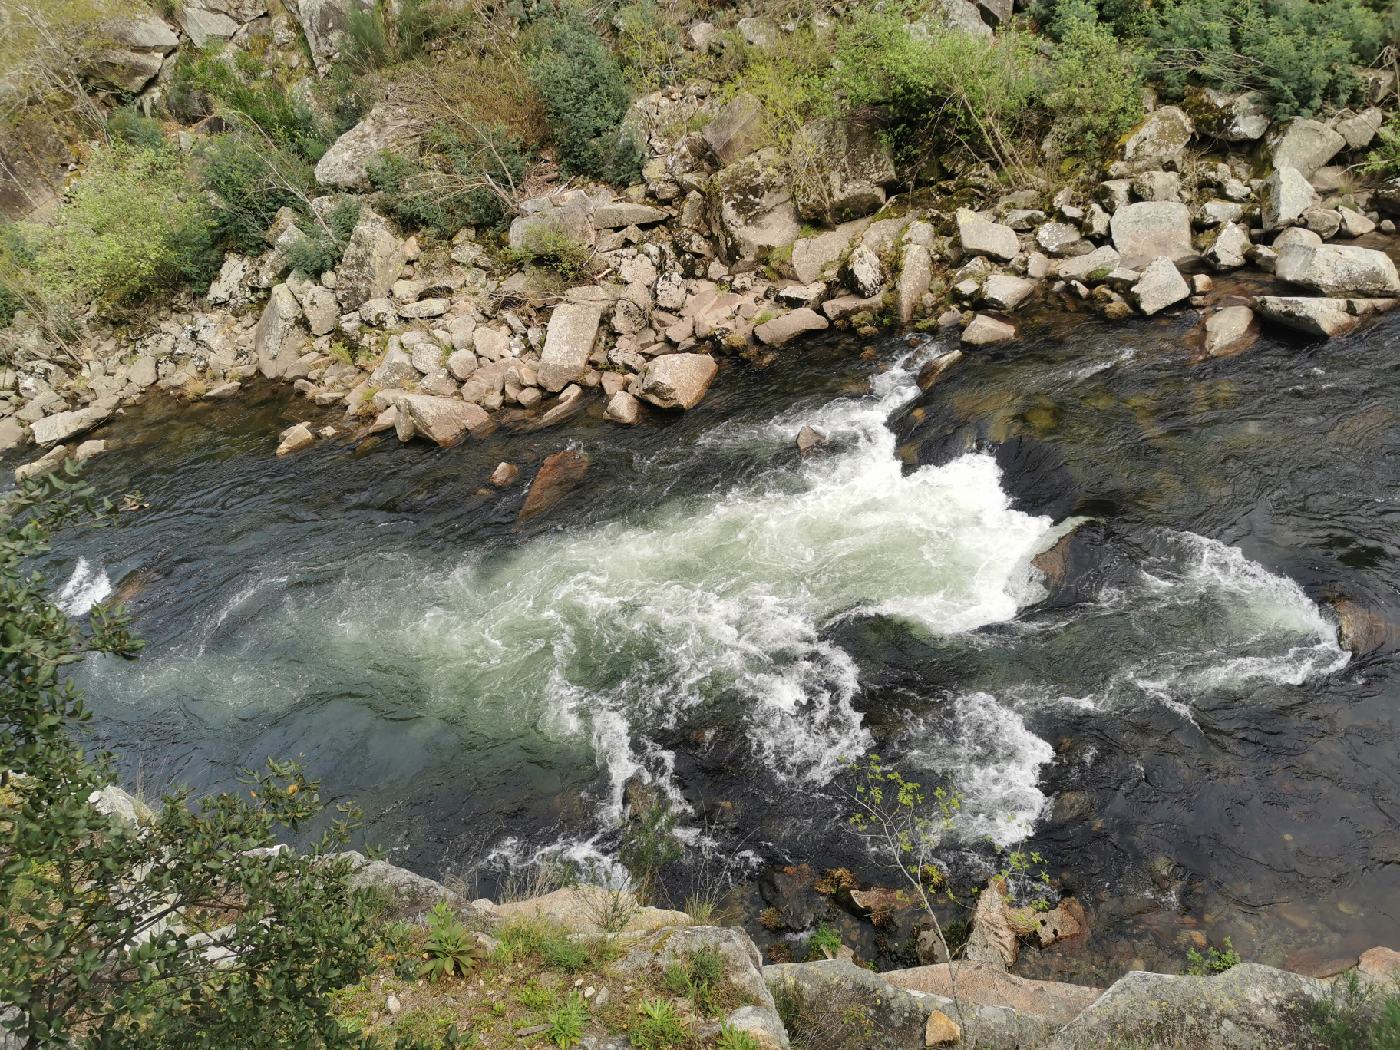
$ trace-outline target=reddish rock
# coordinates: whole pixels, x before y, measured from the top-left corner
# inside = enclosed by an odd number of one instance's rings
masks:
[[[582,482],[589,465],[589,458],[583,453],[572,450],[564,450],[547,456],[532,482],[517,520],[524,521],[549,511]]]

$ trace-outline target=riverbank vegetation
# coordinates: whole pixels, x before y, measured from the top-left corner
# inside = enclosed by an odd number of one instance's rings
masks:
[[[500,232],[527,187],[561,174],[624,186],[638,179],[644,151],[627,109],[639,92],[703,81],[723,98],[747,91],[758,99],[771,132],[821,183],[823,151],[801,134],[815,122],[868,114],[891,146],[910,189],[953,176],[987,178],[1014,185],[1092,176],[1143,115],[1142,88],[1189,103],[1194,91],[1253,91],[1276,118],[1357,102],[1364,88],[1358,70],[1393,55],[1397,19],[1383,0],[1170,0],[1041,0],[994,35],[943,24],[942,9],[912,0],[893,6],[856,5],[824,19],[798,20],[778,48],[766,41],[791,14],[781,3],[758,4],[744,24],[690,2],[660,6],[647,0],[588,8],[555,2],[514,9],[431,0],[370,7],[351,16],[340,56],[319,80],[307,80],[269,49],[182,49],[152,119],[121,106],[123,95],[92,74],[118,10],[109,0],[26,0],[7,12],[0,61],[14,85],[2,123],[11,139],[37,117],[59,112],[92,136],[85,163],[49,222],[14,223],[0,231],[0,326],[22,311],[60,343],[71,339],[85,310],[110,318],[178,289],[204,291],[224,250],[257,251],[278,212],[289,208],[308,237],[298,262],[307,272],[333,264],[346,234],[323,216],[312,168],[328,147],[381,97],[401,106],[426,132],[414,146],[385,153],[371,169],[373,201],[406,227],[445,240],[464,227]],[[1393,132],[1383,138],[1372,163],[1386,171],[1395,165]],[[714,22],[701,47],[688,34],[706,16]],[[137,183],[148,222],[130,223]]]

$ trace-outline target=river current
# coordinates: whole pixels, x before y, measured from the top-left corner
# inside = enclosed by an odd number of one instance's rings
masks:
[[[1231,938],[1247,958],[1310,968],[1400,936],[1396,638],[1359,657],[1340,648],[1330,601],[1346,598],[1393,626],[1400,618],[1395,370],[1400,318],[1326,344],[1267,337],[1237,358],[1198,361],[1178,320],[1111,325],[1073,317],[1007,348],[971,353],[926,393],[916,382],[922,363],[953,346],[948,335],[860,343],[845,335],[793,350],[766,371],[731,365],[698,410],[626,431],[590,415],[549,431],[510,431],[452,450],[331,440],[285,460],[270,456],[278,428],[317,411],[270,386],[232,404],[142,405],[109,430],[119,448],[92,462],[87,476],[106,495],[138,490],[147,505],[111,529],[65,535],[49,565],[61,603],[75,613],[112,594],[126,598],[148,647],[137,663],[93,662],[79,676],[97,712],[93,733],[143,789],[230,787],[240,767],[299,753],[332,797],[354,797],[368,812],[366,837],[426,873],[460,875],[488,893],[511,868],[563,857],[603,875],[614,869],[626,785],[643,783],[670,799],[695,872],[742,883],[766,864],[807,862],[880,875],[843,827],[843,764],[873,749],[924,781],[953,784],[965,799],[949,849],[972,875],[995,869],[998,848],[1035,848],[1091,910],[1091,950],[1029,957],[1028,971],[1089,978],[1137,964],[1173,968],[1194,930]],[[543,456],[568,446],[591,457],[586,481],[548,516],[517,525],[524,485]],[[1074,529],[1065,578],[1050,581],[1030,562]],[[484,481],[502,459],[521,464],[521,482],[497,492]],[[804,458],[794,438],[808,424],[828,440]]]

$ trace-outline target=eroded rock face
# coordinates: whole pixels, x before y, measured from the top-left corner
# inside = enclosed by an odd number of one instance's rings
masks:
[[[688,410],[696,406],[704,396],[718,371],[718,365],[709,354],[681,353],[662,356],[651,361],[642,375],[640,397],[661,408],[678,408]]]
[[[844,121],[824,120],[804,126],[797,135],[796,151],[816,161],[804,177],[797,180],[794,196],[798,212],[803,218],[824,223],[835,223],[860,218],[878,211],[886,199],[885,186],[896,180],[893,155],[874,122],[858,115]]]
[[[419,129],[405,108],[380,102],[362,120],[333,143],[316,165],[315,178],[321,185],[347,191],[364,192],[371,188],[367,166],[384,150],[398,151],[418,137]]]
[[[1330,986],[1320,981],[1256,964],[1242,963],[1215,977],[1199,977],[1133,972],[1121,978],[1047,1044],[1049,1050],[1096,1050],[1145,1038],[1159,1039],[1167,1035],[1177,1044],[1205,1050],[1233,1050],[1237,1048],[1301,1046],[1307,1042],[1298,1014],[1299,1008],[1327,998]]]
[[[814,1018],[827,1020],[818,1027],[825,1034],[824,1050],[905,1050],[924,1046],[926,1015],[915,996],[891,985],[876,974],[842,959],[803,964],[770,965],[763,968],[762,976],[780,1010],[786,1003]]]
[[[753,95],[745,92],[737,95],[713,117],[702,133],[716,163],[721,167],[730,165],[769,144],[770,138],[764,116],[762,103]]]
[[[296,0],[288,5],[300,23],[314,62],[318,70],[325,71],[338,56],[342,45],[352,12],[371,9],[373,0]]]

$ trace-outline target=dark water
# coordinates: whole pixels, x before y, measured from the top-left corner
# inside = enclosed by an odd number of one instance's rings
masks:
[[[88,475],[105,493],[138,489],[150,506],[108,531],[66,536],[51,567],[59,584],[86,560],[69,598],[107,582],[129,598],[148,650],[136,665],[95,664],[82,675],[98,714],[94,731],[133,783],[220,788],[268,755],[302,755],[332,796],[357,798],[369,814],[367,835],[419,870],[492,879],[542,852],[604,867],[615,852],[623,783],[647,779],[677,805],[694,869],[744,880],[763,862],[844,864],[878,875],[840,826],[843,805],[831,786],[845,758],[875,746],[924,777],[953,781],[967,800],[953,852],[969,874],[993,869],[992,843],[1038,848],[1092,914],[1089,943],[1028,958],[1027,971],[1090,978],[1133,965],[1178,966],[1191,932],[1230,937],[1247,958],[1308,967],[1400,938],[1400,798],[1394,645],[1350,659],[1337,645],[1329,600],[1346,597],[1393,625],[1400,620],[1395,381],[1400,318],[1326,344],[1267,338],[1235,359],[1195,361],[1179,321],[1108,326],[1072,319],[1005,349],[975,352],[927,394],[917,391],[904,340],[883,341],[865,360],[850,339],[805,347],[763,373],[732,365],[698,411],[626,431],[590,417],[546,432],[507,432],[455,450],[328,442],[284,460],[271,457],[279,428],[318,411],[271,388],[233,404],[143,406],[109,429],[121,448],[93,462]],[[519,462],[526,480],[544,455],[568,445],[591,456],[587,482],[548,518],[516,526],[524,481],[500,493],[484,486],[497,461]],[[1065,584],[1048,589],[1028,560],[1081,518]],[[804,462],[792,442],[804,421],[829,433],[829,444]]]

